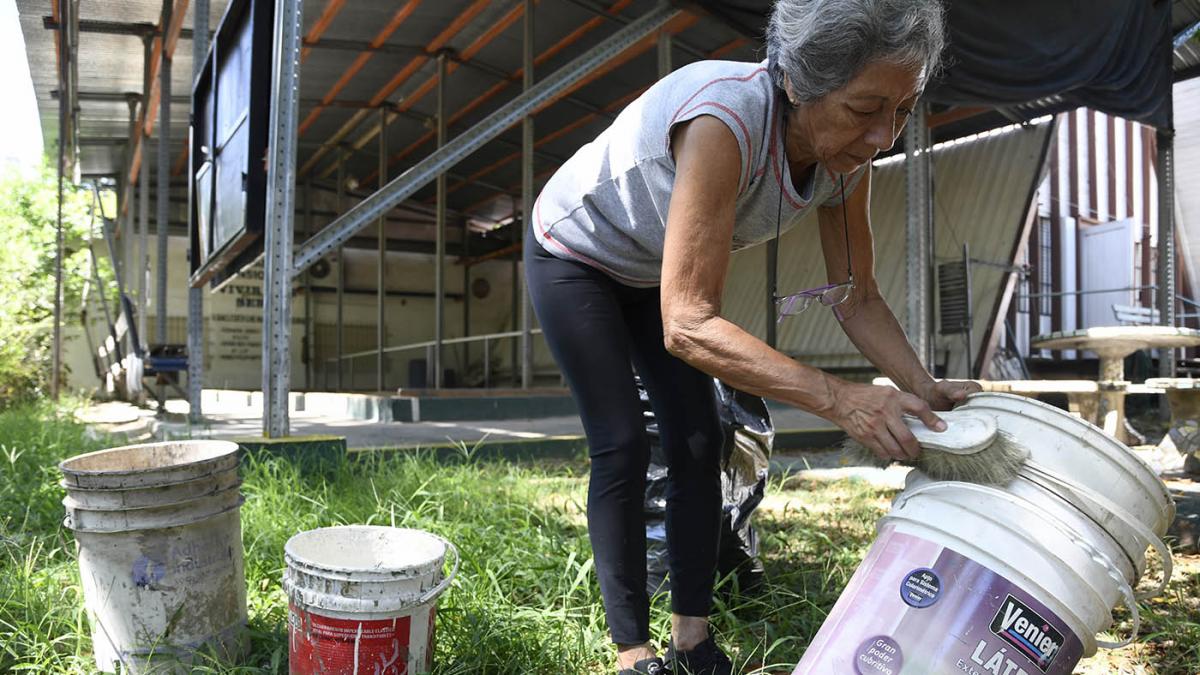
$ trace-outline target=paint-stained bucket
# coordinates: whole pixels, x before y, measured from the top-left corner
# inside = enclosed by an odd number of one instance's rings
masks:
[[[73,531],[77,544],[82,588],[92,630],[95,657],[100,671],[144,673],[191,672],[201,650],[223,660],[236,660],[245,650],[246,597],[241,536],[237,444],[229,442],[204,440],[133,445],[76,456],[59,464],[67,494],[65,525]]]
[[[878,526],[878,536],[793,674],[912,675],[1068,675],[1082,657],[1127,644],[1138,631],[1137,598],[1161,593],[1171,573],[1170,553],[1161,540],[1174,508],[1160,480],[1131,451],[1088,424],[1050,406],[1007,395],[973,395],[965,406],[995,415],[999,429],[1030,450],[1032,458],[1011,483],[1001,488],[931,479],[914,470],[905,487]],[[1156,589],[1138,594],[1134,589],[1145,567],[1148,546],[1162,559],[1164,578]],[[1097,640],[1096,635],[1112,626],[1111,612],[1118,605],[1126,605],[1133,616],[1128,638],[1118,641]]]
[[[437,600],[454,579],[459,563],[457,549],[445,539],[419,530],[374,526],[339,526],[308,531],[293,536],[285,546],[286,572],[282,583],[289,599],[289,653],[290,673],[298,675],[348,675],[367,672],[382,675],[411,675],[428,672],[432,665]],[[455,555],[450,575],[442,573],[448,551]]]

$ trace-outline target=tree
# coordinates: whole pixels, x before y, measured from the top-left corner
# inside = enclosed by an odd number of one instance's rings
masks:
[[[17,403],[48,394],[52,368],[57,210],[57,176],[48,167],[36,172],[21,172],[12,167],[0,175],[0,410]],[[88,243],[99,233],[99,216],[93,221],[90,213],[92,193],[67,184],[64,189],[63,219],[64,239],[63,287],[64,291],[63,324],[77,320],[85,281],[91,279],[91,261]],[[112,279],[111,266],[102,258],[101,274],[106,283]]]

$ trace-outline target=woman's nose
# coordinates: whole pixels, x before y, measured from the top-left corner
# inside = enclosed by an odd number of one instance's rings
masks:
[[[864,140],[878,151],[883,152],[891,149],[903,126],[892,123],[894,118],[889,120],[881,119],[874,120],[864,136]],[[879,115],[883,119],[886,115]]]

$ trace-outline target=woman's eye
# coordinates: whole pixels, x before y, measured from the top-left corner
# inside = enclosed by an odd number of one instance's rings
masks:
[[[856,108],[852,106],[847,106],[851,111],[859,115],[868,116],[874,114],[879,111],[875,110],[864,110]]]

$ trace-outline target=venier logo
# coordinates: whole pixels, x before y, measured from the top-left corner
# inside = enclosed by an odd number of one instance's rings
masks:
[[[1012,596],[1008,595],[993,619],[990,627],[993,633],[1008,642],[1030,658],[1044,673],[1064,643],[1062,633],[1031,609]]]

